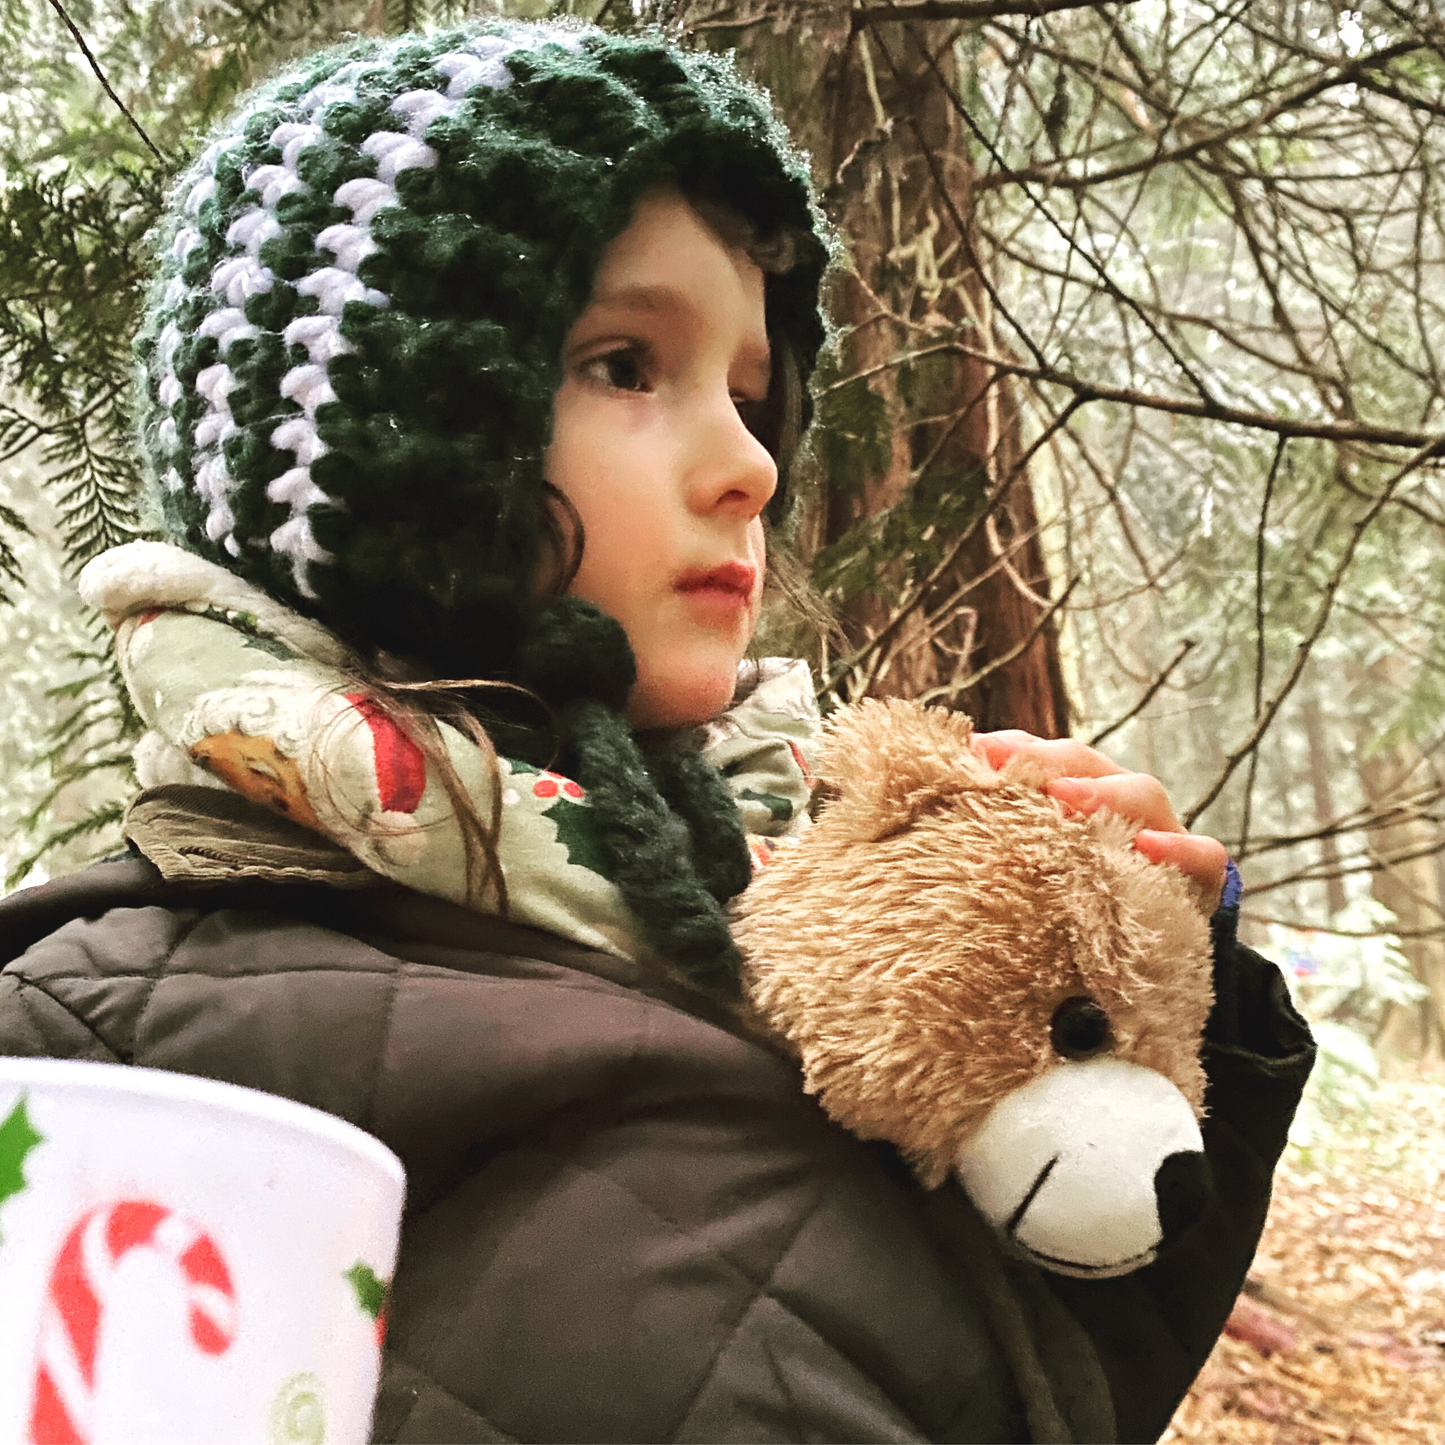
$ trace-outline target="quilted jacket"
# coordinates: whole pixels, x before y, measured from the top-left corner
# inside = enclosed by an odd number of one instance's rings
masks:
[[[404,1160],[409,1194],[374,1432],[379,1441],[880,1441],[1147,1440],[1158,1437],[1223,1325],[1259,1238],[1274,1167],[1313,1052],[1274,967],[1234,942],[1230,918],[1215,919],[1222,996],[1208,1030],[1206,1144],[1218,1193],[1206,1216],[1158,1263],[1118,1281],[1065,1281],[1003,1256],[956,1187],[925,1194],[887,1147],[863,1145],[833,1126],[801,1089],[796,1068],[718,1002],[633,964],[358,875],[346,859],[296,861],[315,841],[281,838],[271,850],[230,846],[252,825],[235,799],[210,845],[137,853],[3,900],[0,918],[0,1053],[110,1060],[229,1080],[323,1108],[376,1134]]]

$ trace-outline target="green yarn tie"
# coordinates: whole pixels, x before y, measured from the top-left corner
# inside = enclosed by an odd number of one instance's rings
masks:
[[[655,949],[698,984],[714,988],[735,988],[741,963],[720,903],[694,866],[692,841],[703,825],[718,826],[730,814],[739,846],[743,835],[732,800],[721,790],[727,811],[690,826],[667,806],[630,727],[620,715],[603,704],[589,700],[573,703],[565,712],[577,779],[592,797],[599,838],[608,858],[610,875]],[[715,864],[704,868],[720,880],[724,870]]]

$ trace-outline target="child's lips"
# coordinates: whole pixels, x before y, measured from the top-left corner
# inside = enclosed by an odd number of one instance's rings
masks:
[[[697,569],[684,573],[675,584],[675,590],[688,599],[719,609],[748,608],[751,604],[757,580],[757,569],[750,564],[739,562],[728,562],[716,568],[705,570]]]

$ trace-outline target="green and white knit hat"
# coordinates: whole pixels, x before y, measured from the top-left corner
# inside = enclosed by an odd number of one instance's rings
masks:
[[[824,335],[818,292],[830,245],[806,172],[764,97],[718,56],[677,51],[655,36],[625,37],[564,25],[494,23],[447,33],[365,42],[319,56],[250,95],[180,183],[138,352],[144,376],[143,440],[172,538],[327,626],[367,659],[380,650],[419,662],[443,677],[513,679],[552,705],[560,756],[587,791],[606,869],[659,953],[703,982],[735,984],[737,959],[721,904],[746,886],[750,862],[738,812],[712,764],[684,746],[643,751],[621,713],[636,670],[622,627],[586,601],[535,595],[550,502],[542,470],[567,331],[586,305],[602,254],[649,187],[665,183],[741,214],[764,241],[787,236],[796,264],[766,281],[768,331],[806,381]]]
[[[441,34],[364,42],[320,55],[251,95],[181,181],[139,350],[144,370],[143,441],[173,538],[329,626],[355,646],[421,657],[445,675],[506,675],[537,618],[532,591],[544,522],[543,460],[566,332],[585,306],[604,246],[627,225],[641,192],[663,181],[732,206],[765,236],[784,228],[805,240],[793,270],[768,281],[769,326],[809,373],[824,334],[817,294],[829,247],[804,166],[762,96],[722,57],[677,51],[659,39],[540,24],[495,23]]]

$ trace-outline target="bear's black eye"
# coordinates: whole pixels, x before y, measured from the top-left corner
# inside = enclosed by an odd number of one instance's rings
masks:
[[[1077,1060],[1090,1057],[1102,1051],[1111,1042],[1108,1016],[1094,1000],[1086,996],[1077,996],[1064,1000],[1054,1012],[1051,1023],[1050,1037],[1052,1046],[1057,1053],[1068,1059]]]

